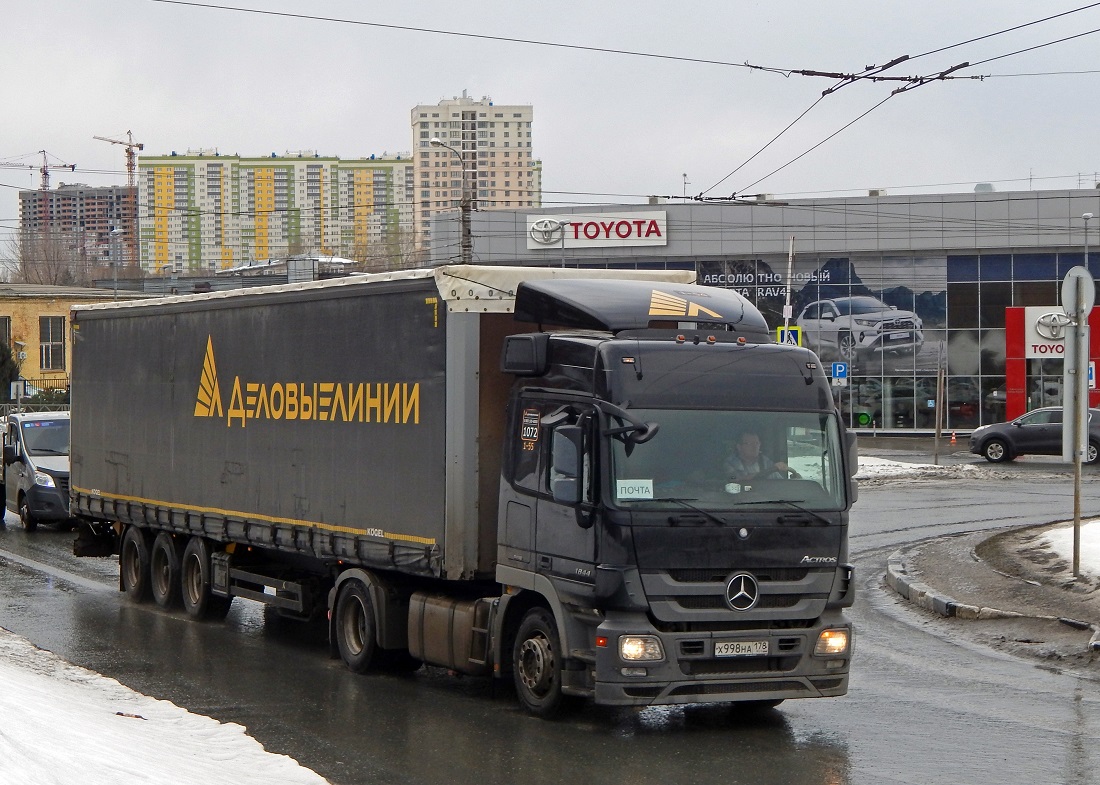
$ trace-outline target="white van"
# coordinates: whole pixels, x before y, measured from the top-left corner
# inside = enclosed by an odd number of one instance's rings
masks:
[[[40,522],[50,522],[68,525],[71,521],[69,512],[70,440],[70,416],[68,412],[14,413],[8,415],[4,435],[3,457],[4,471],[4,490],[6,509],[18,514],[26,531],[34,531]]]

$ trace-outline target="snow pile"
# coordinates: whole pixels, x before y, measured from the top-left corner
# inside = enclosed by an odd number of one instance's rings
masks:
[[[1100,579],[1100,518],[1089,521],[1081,520],[1079,563],[1082,574]],[[1048,531],[1036,541],[1043,546],[1050,548],[1057,556],[1068,564],[1072,564],[1073,556],[1073,540],[1074,530],[1072,522]]]
[[[173,783],[202,783],[206,785],[325,785],[328,781],[286,756],[269,753],[238,724],[225,724],[135,692],[114,680],[72,665],[0,627],[0,783],[48,782],[63,785],[113,785],[130,782]]]
[[[855,477],[862,487],[878,485],[895,480],[943,479],[1003,479],[1011,475],[1006,472],[969,464],[943,465],[908,463],[866,456],[860,456],[858,460],[858,471]]]

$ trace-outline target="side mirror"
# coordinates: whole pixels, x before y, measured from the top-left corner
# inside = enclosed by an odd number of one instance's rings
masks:
[[[575,505],[581,502],[581,472],[584,430],[579,426],[561,426],[554,430],[551,445],[550,490],[555,501],[565,504]]]
[[[849,476],[853,477],[858,473],[858,468],[857,433],[847,431],[846,435],[847,461]]]
[[[15,462],[18,460],[18,452],[17,445],[9,444],[5,444],[3,450],[3,461],[5,466]]]

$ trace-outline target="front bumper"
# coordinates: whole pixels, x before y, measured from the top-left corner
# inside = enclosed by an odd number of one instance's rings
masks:
[[[841,696],[847,693],[849,668],[853,651],[853,628],[839,612],[829,612],[810,627],[698,632],[659,632],[647,623],[639,626],[637,617],[617,619],[609,615],[595,633],[608,639],[608,646],[596,650],[594,697],[597,704],[633,706],[786,699]],[[665,655],[664,661],[624,662],[619,657],[617,640],[624,634],[644,634],[659,637]],[[814,656],[813,649],[823,629],[845,629],[848,633],[849,648],[842,656],[828,657]],[[768,655],[724,658],[714,656],[715,641],[762,641],[768,641]],[[625,670],[639,675],[623,675]]]
[[[67,521],[70,517],[68,496],[59,489],[34,485],[27,491],[26,496],[29,514],[38,521]]]
[[[883,331],[872,329],[870,330],[856,333],[860,350],[871,352],[884,352],[910,349],[914,351],[919,351],[924,342],[923,334],[921,330],[908,329]]]

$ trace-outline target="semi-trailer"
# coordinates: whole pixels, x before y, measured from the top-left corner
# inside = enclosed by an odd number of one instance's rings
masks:
[[[327,619],[331,652],[355,672],[437,665],[459,673],[511,680],[523,708],[548,717],[576,696],[624,706],[735,701],[774,705],[786,699],[845,695],[854,633],[843,611],[854,602],[853,568],[847,563],[848,510],[855,497],[855,446],[835,408],[828,380],[812,351],[775,342],[759,310],[734,291],[694,285],[694,272],[455,266],[73,308],[71,512],[81,520],[78,555],[118,555],[122,592],[199,619],[224,618],[235,596],[266,603],[288,618]],[[749,432],[770,467],[749,480],[730,469],[735,440]]]

